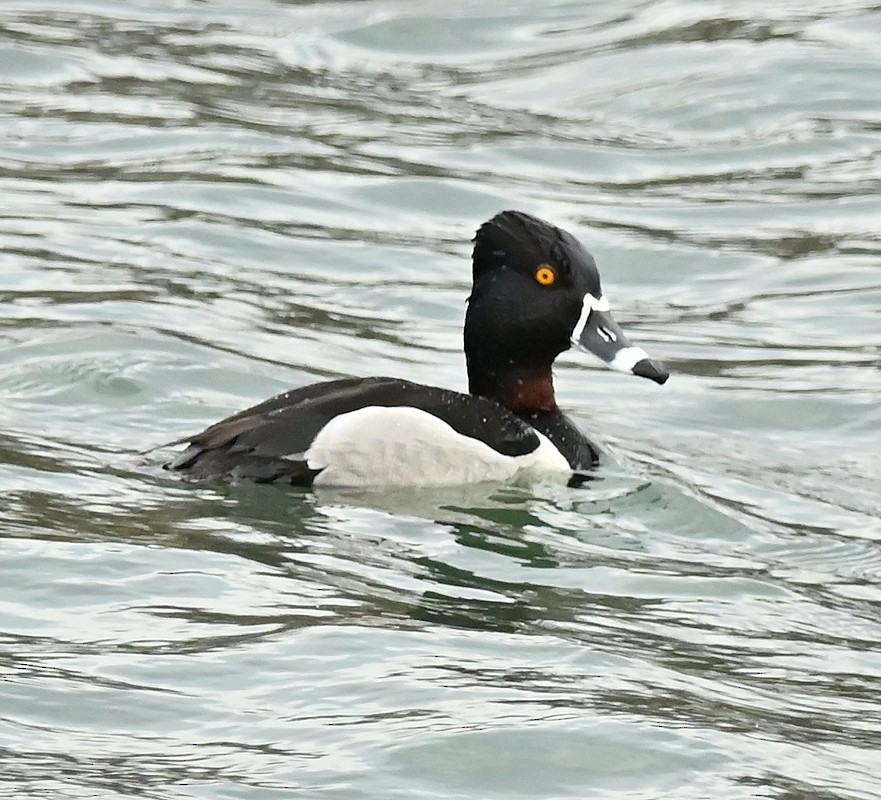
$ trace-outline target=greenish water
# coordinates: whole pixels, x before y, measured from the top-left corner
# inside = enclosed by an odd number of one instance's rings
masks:
[[[160,0],[8,0],[0,6],[0,790],[2,798],[463,798],[775,798],[829,800],[881,798],[881,511],[878,450],[881,414],[881,10],[865,0],[813,3],[581,2],[208,2]],[[664,388],[612,373],[574,353],[559,361],[559,400],[608,452],[596,480],[578,490],[552,484],[443,492],[347,494],[181,484],[157,469],[165,454],[135,455],[282,390],[324,377],[387,374],[464,389],[460,331],[469,281],[469,239],[479,222],[511,206],[571,228],[596,255],[619,322],[675,374]]]

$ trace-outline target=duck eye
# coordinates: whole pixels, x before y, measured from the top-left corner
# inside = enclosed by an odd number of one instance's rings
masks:
[[[557,275],[554,269],[548,265],[542,263],[536,270],[534,274],[535,279],[541,286],[549,286],[554,284],[557,279]]]

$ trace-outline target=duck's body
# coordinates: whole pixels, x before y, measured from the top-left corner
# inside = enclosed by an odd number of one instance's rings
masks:
[[[508,480],[523,470],[546,471],[588,470],[596,461],[597,452],[560,411],[542,413],[531,424],[489,399],[394,378],[382,377],[328,381],[292,390],[220,422],[189,440],[192,444],[167,466],[198,478],[225,476],[261,482],[330,485],[459,485],[484,480]],[[560,441],[565,453],[550,443],[551,437]]]
[[[498,214],[477,231],[473,257],[473,287],[465,322],[465,345],[470,394],[389,378],[347,379],[318,383],[290,391],[234,415],[178,442],[191,444],[165,467],[195,478],[219,478],[304,485],[455,485],[487,480],[507,480],[524,471],[586,472],[598,461],[598,450],[555,404],[551,369],[555,357],[573,343],[592,351],[612,367],[664,383],[667,369],[628,342],[609,314],[592,256],[568,233],[521,212],[509,211]]]

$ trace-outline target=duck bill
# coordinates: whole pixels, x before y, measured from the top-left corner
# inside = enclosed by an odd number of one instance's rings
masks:
[[[604,296],[597,299],[588,294],[585,298],[581,316],[573,331],[571,339],[572,344],[592,353],[612,369],[650,379],[659,384],[664,384],[669,376],[669,372],[662,362],[650,358],[642,348],[632,345],[611,315],[607,301]]]

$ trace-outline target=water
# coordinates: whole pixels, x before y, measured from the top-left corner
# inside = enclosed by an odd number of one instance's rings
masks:
[[[828,800],[881,797],[881,537],[878,450],[881,397],[881,67],[881,10],[864,0],[813,3],[581,2],[197,2],[193,0],[7,1],[0,8],[0,342],[0,588],[0,796],[14,798],[661,798],[778,798]],[[557,485],[408,493],[325,493],[181,484],[157,469],[166,453],[136,454],[284,389],[325,377],[384,373],[464,389],[460,330],[469,280],[468,239],[480,222],[504,207],[523,208],[574,230],[596,256],[619,322],[675,373],[665,388],[611,373],[573,353],[558,363],[559,400],[608,452],[596,480],[579,490]]]

